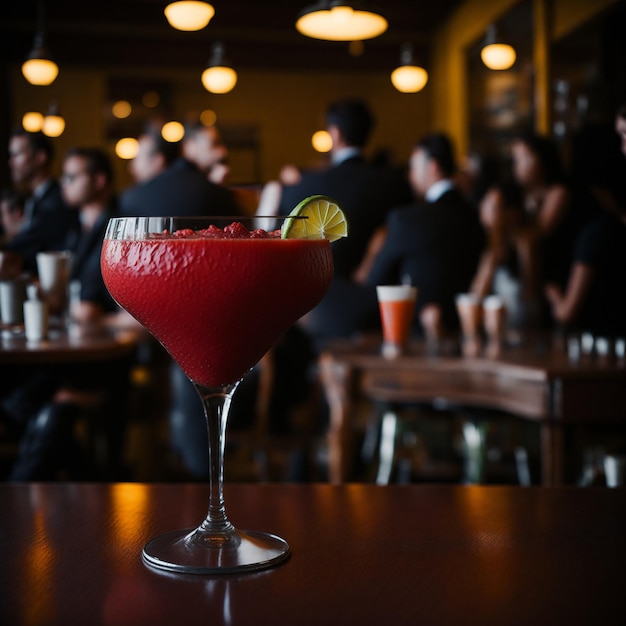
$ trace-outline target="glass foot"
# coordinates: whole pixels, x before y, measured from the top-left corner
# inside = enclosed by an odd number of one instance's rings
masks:
[[[226,534],[209,534],[197,529],[187,529],[170,532],[150,540],[142,549],[142,556],[145,563],[158,569],[187,574],[225,574],[259,570],[274,566],[285,560],[290,554],[289,544],[280,537],[268,533],[253,531],[236,531]]]

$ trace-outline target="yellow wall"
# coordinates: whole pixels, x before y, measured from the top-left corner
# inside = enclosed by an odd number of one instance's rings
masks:
[[[467,47],[483,37],[488,26],[499,19],[506,11],[516,4],[518,0],[466,0],[436,34],[433,57],[433,124],[436,129],[446,132],[454,139],[460,156],[466,154],[468,149],[468,133],[467,110],[468,97],[467,89],[466,52]]]
[[[330,99],[347,96],[365,97],[379,119],[369,149],[389,148],[398,163],[406,163],[414,142],[425,132],[441,130],[450,134],[457,146],[460,158],[468,152],[467,48],[482,38],[489,24],[499,19],[517,4],[520,0],[466,0],[436,33],[427,87],[419,94],[401,94],[393,88],[387,73],[275,72],[240,72],[239,81],[233,93],[220,96],[208,94],[201,85],[197,71],[160,71],[157,77],[171,83],[173,98],[173,117],[182,119],[190,112],[212,107],[218,114],[218,125],[233,127],[257,127],[260,140],[259,152],[260,180],[249,180],[250,163],[234,160],[233,183],[262,182],[276,176],[283,163],[290,162],[306,167],[319,163],[321,157],[310,147],[310,137],[323,123],[323,110]],[[101,145],[113,153],[113,144],[106,139],[107,99],[107,83],[110,76],[146,78],[146,72],[126,67],[123,71],[91,70],[79,67],[63,66],[55,83],[49,87],[34,87],[27,84],[16,66],[10,72],[12,123],[17,126],[24,112],[30,110],[46,111],[50,100],[56,100],[67,121],[66,131],[56,142],[58,154],[75,145]],[[523,0],[548,9],[546,15],[553,15],[546,25],[548,41],[560,38],[617,0]],[[540,124],[547,125],[549,75],[543,73],[535,84]],[[119,189],[131,182],[124,162],[114,157]],[[535,59],[540,51],[548,63],[548,50],[538,48],[539,37],[535,37]]]
[[[468,152],[469,138],[467,112],[467,74],[466,49],[484,36],[487,27],[516,5],[521,0],[466,0],[436,33],[432,66],[433,126],[451,135],[457,145],[460,156]],[[535,11],[534,24],[536,29],[539,25],[550,32],[534,33],[534,59],[547,69],[549,65],[549,54],[546,43],[561,38],[617,1],[612,0],[522,0],[533,3]],[[535,85],[538,127],[538,131],[546,131],[549,117],[549,77],[546,72],[538,72]],[[536,17],[540,8],[548,19],[544,21]]]
[[[239,127],[257,126],[260,139],[260,162],[261,181],[244,180],[241,172],[233,171],[233,183],[262,182],[276,176],[283,163],[290,162],[306,167],[317,165],[322,157],[313,150],[310,143],[311,134],[323,126],[323,110],[331,99],[358,96],[368,100],[377,118],[377,123],[368,151],[384,147],[390,149],[398,163],[405,164],[416,140],[430,129],[430,85],[418,94],[401,94],[393,88],[388,75],[379,73],[342,74],[332,73],[240,72],[238,84],[230,94],[216,96],[205,91],[196,71],[161,72],[157,75],[172,85],[172,117],[182,120],[190,112],[211,108],[218,114],[218,126]],[[105,147],[113,154],[113,142],[106,142],[106,118],[110,117],[107,100],[107,83],[110,72],[63,66],[57,79],[50,87],[34,87],[26,83],[17,67],[11,71],[13,124],[18,125],[24,112],[30,110],[45,112],[51,100],[56,100],[67,123],[65,133],[56,140],[57,153],[56,170],[60,167],[60,157],[68,147],[79,145],[93,145]],[[114,157],[119,189],[123,188],[131,182],[124,162]],[[128,69],[111,73],[117,76],[136,77],[145,82],[146,72]]]
[[[552,40],[558,40],[570,33],[582,24],[589,20],[620,0],[553,0],[553,13]]]

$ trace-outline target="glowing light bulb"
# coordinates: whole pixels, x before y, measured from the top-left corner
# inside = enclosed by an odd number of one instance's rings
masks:
[[[137,139],[130,137],[126,137],[117,141],[115,145],[115,152],[118,157],[122,159],[127,160],[134,159],[138,152],[138,143]]]

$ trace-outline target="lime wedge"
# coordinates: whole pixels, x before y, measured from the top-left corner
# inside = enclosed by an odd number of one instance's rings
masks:
[[[307,239],[327,239],[331,242],[347,236],[348,232],[347,222],[344,213],[336,201],[329,197],[322,195],[314,195],[302,200],[291,212],[284,222],[282,227],[281,238],[286,239],[296,238]],[[307,217],[303,220],[289,219],[291,217]]]

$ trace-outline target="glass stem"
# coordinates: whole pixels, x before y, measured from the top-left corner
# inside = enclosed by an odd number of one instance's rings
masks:
[[[234,531],[234,527],[228,519],[226,513],[223,494],[224,456],[226,427],[231,401],[239,382],[219,388],[209,388],[193,383],[202,400],[207,425],[209,445],[209,508],[207,516],[200,528],[204,531],[219,534],[223,533],[228,534]]]

